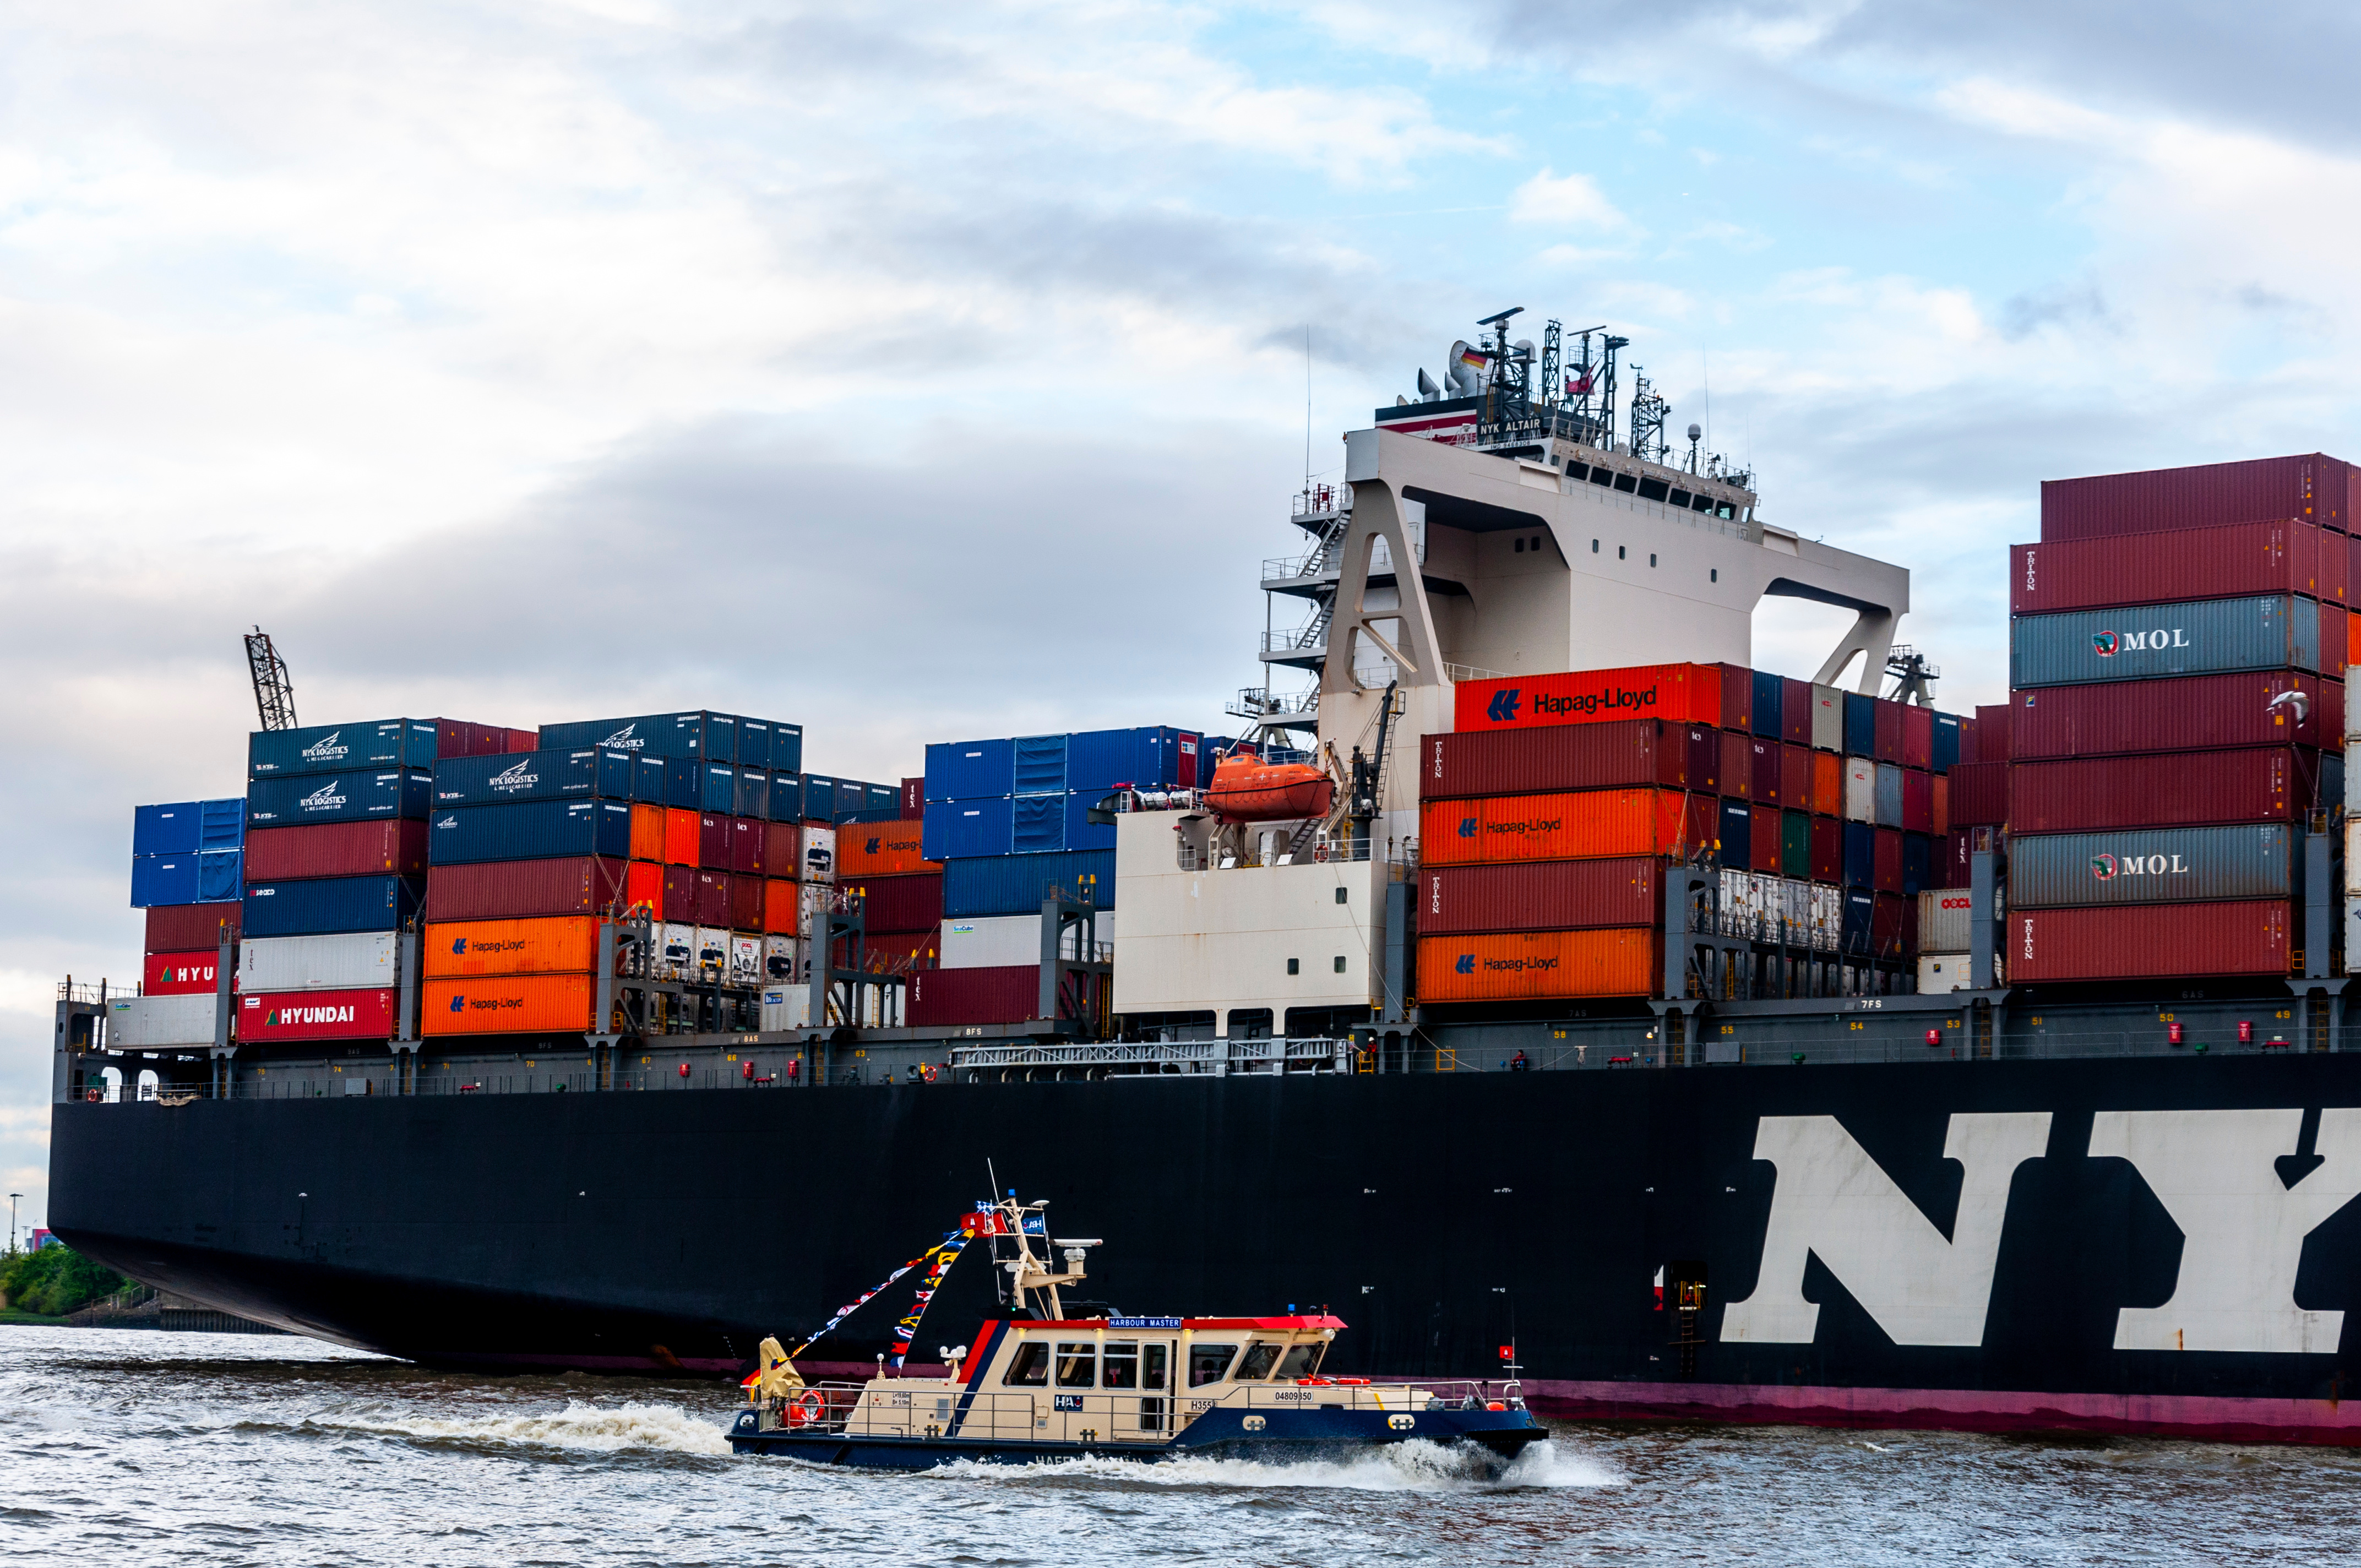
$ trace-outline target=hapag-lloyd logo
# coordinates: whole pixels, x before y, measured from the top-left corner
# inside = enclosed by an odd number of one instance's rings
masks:
[[[636,722],[625,725],[621,729],[596,743],[598,747],[637,751],[645,748],[644,739],[635,737]]]
[[[528,762],[520,762],[493,775],[488,782],[489,787],[500,791],[511,791],[528,789],[537,785],[538,774],[529,771],[530,765]]]
[[[324,737],[302,750],[300,754],[307,761],[316,762],[340,762],[349,752],[349,748],[339,743],[340,730]]]
[[[1509,822],[1489,822],[1483,824],[1483,831],[1493,834],[1510,835],[1528,835],[1560,831],[1564,826],[1564,818],[1560,817],[1545,819],[1530,819]]]
[[[456,1014],[472,1011],[494,1011],[522,1008],[524,1000],[519,996],[478,997],[471,1001],[463,993],[454,992],[449,1004],[449,1011]]]
[[[2186,874],[2191,870],[2179,854],[2159,853],[2122,857],[2103,852],[2092,856],[2091,868],[2094,880],[2106,881],[2121,876],[2166,875]]]
[[[1594,716],[1602,713],[1629,709],[1636,712],[1655,707],[1659,698],[1657,689],[1614,686],[1592,693],[1533,694],[1531,710],[1532,717]],[[1494,693],[1487,709],[1488,720],[1496,723],[1515,723],[1523,694],[1521,688],[1509,688]]]
[[[495,941],[474,940],[463,936],[454,938],[450,950],[454,956],[464,956],[472,951],[478,956],[522,950],[527,946],[526,941],[521,938]]]
[[[1479,958],[1472,953],[1464,953],[1457,956],[1455,969],[1459,974],[1474,974],[1479,967],[1486,972],[1506,974],[1531,972],[1546,972],[1558,968],[1562,960],[1554,957],[1532,956],[1514,958]]]
[[[2185,629],[2174,627],[2135,631],[2099,630],[2093,633],[2092,639],[2093,651],[2100,658],[2113,657],[2119,652],[2159,651],[2191,647],[2185,635]]]
[[[340,780],[332,779],[299,802],[301,810],[309,811],[339,809],[346,805],[347,797],[335,791]]]

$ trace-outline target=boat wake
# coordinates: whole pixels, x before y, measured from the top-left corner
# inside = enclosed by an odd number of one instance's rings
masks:
[[[313,1419],[315,1426],[467,1443],[530,1445],[610,1453],[629,1450],[666,1451],[700,1455],[728,1456],[732,1451],[722,1429],[709,1420],[673,1407],[652,1405],[596,1406],[570,1401],[564,1410],[547,1414],[457,1419]]]
[[[1378,1491],[1452,1492],[1620,1486],[1625,1477],[1586,1453],[1548,1441],[1533,1443],[1507,1465],[1479,1450],[1412,1440],[1347,1458],[1281,1462],[1190,1457],[1156,1462],[1097,1455],[1017,1466],[964,1462],[921,1473],[931,1477],[988,1480],[1093,1479],[1171,1486],[1299,1487]]]

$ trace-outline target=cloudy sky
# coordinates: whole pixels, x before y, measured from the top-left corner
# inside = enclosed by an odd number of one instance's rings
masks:
[[[2361,34],[2349,7],[2284,6],[2264,30],[2215,5],[1809,3],[1577,7],[1493,0],[1245,5],[990,4],[920,8],[608,0],[337,6],[129,1],[102,7],[29,3],[0,16],[0,689],[11,844],[0,911],[0,1175],[43,1217],[50,1001],[59,977],[136,979],[140,923],[124,901],[132,805],[239,791],[251,705],[236,634],[258,621],[280,638],[306,719],[445,714],[511,725],[697,705],[803,721],[813,768],[888,779],[916,769],[926,739],[1115,722],[1217,726],[1224,698],[1255,679],[1256,563],[1292,544],[1283,509],[1305,468],[1307,329],[1313,470],[1338,466],[1337,438],[1496,308],[1615,325],[1674,407],[1760,474],[1767,519],[1911,565],[1920,607],[1904,630],[1945,669],[1944,706],[1994,700],[2003,682],[2002,544],[2031,535],[2040,477],[2317,448],[2355,455],[2349,366],[2361,313],[2361,131],[2344,68]],[[1758,663],[1807,672],[1826,631],[1800,609],[1759,624]]]

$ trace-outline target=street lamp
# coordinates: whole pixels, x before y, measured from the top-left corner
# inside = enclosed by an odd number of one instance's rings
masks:
[[[23,1195],[18,1192],[8,1193],[11,1204],[11,1223],[8,1250],[12,1255],[16,1252],[17,1219],[17,1201]]]

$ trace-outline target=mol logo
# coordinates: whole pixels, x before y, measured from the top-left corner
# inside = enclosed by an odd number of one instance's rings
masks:
[[[634,735],[636,726],[635,722],[627,725],[609,737],[596,743],[599,747],[609,747],[629,750],[640,750],[644,748],[645,740]]]
[[[2093,633],[2092,641],[2094,652],[2103,657],[2111,657],[2121,652],[2165,651],[2191,647],[2183,628],[2158,628],[2143,630],[2117,632],[2113,630],[2103,630]]]
[[[2112,879],[2119,873],[2119,862],[2113,854],[2101,853],[2092,857],[2091,869],[2095,880],[2103,881]]]
[[[526,762],[520,762],[493,775],[487,783],[495,790],[511,790],[530,788],[537,784],[537,774],[529,771],[530,764]]]
[[[310,762],[339,762],[348,754],[349,749],[339,743],[340,731],[335,731],[302,750],[301,755]]]
[[[339,809],[346,804],[346,797],[336,792],[336,786],[340,780],[332,779],[318,789],[302,798],[300,804],[301,809],[307,811]]]
[[[1497,723],[1515,722],[1521,700],[1521,688],[1510,688],[1496,692],[1492,696],[1488,707],[1488,719]]]
[[[2094,652],[2101,657],[2113,657],[2119,650],[2119,639],[2116,633],[2110,630],[2103,630],[2093,634],[2092,641]]]
[[[1455,967],[1456,971],[1461,974],[1472,974],[1475,970],[1476,959],[1472,953],[1463,953],[1457,957]]]
[[[2095,880],[2105,881],[2118,876],[2169,875],[2186,874],[2190,869],[2180,855],[2160,853],[2118,857],[2105,852],[2092,856],[2091,866]]]

